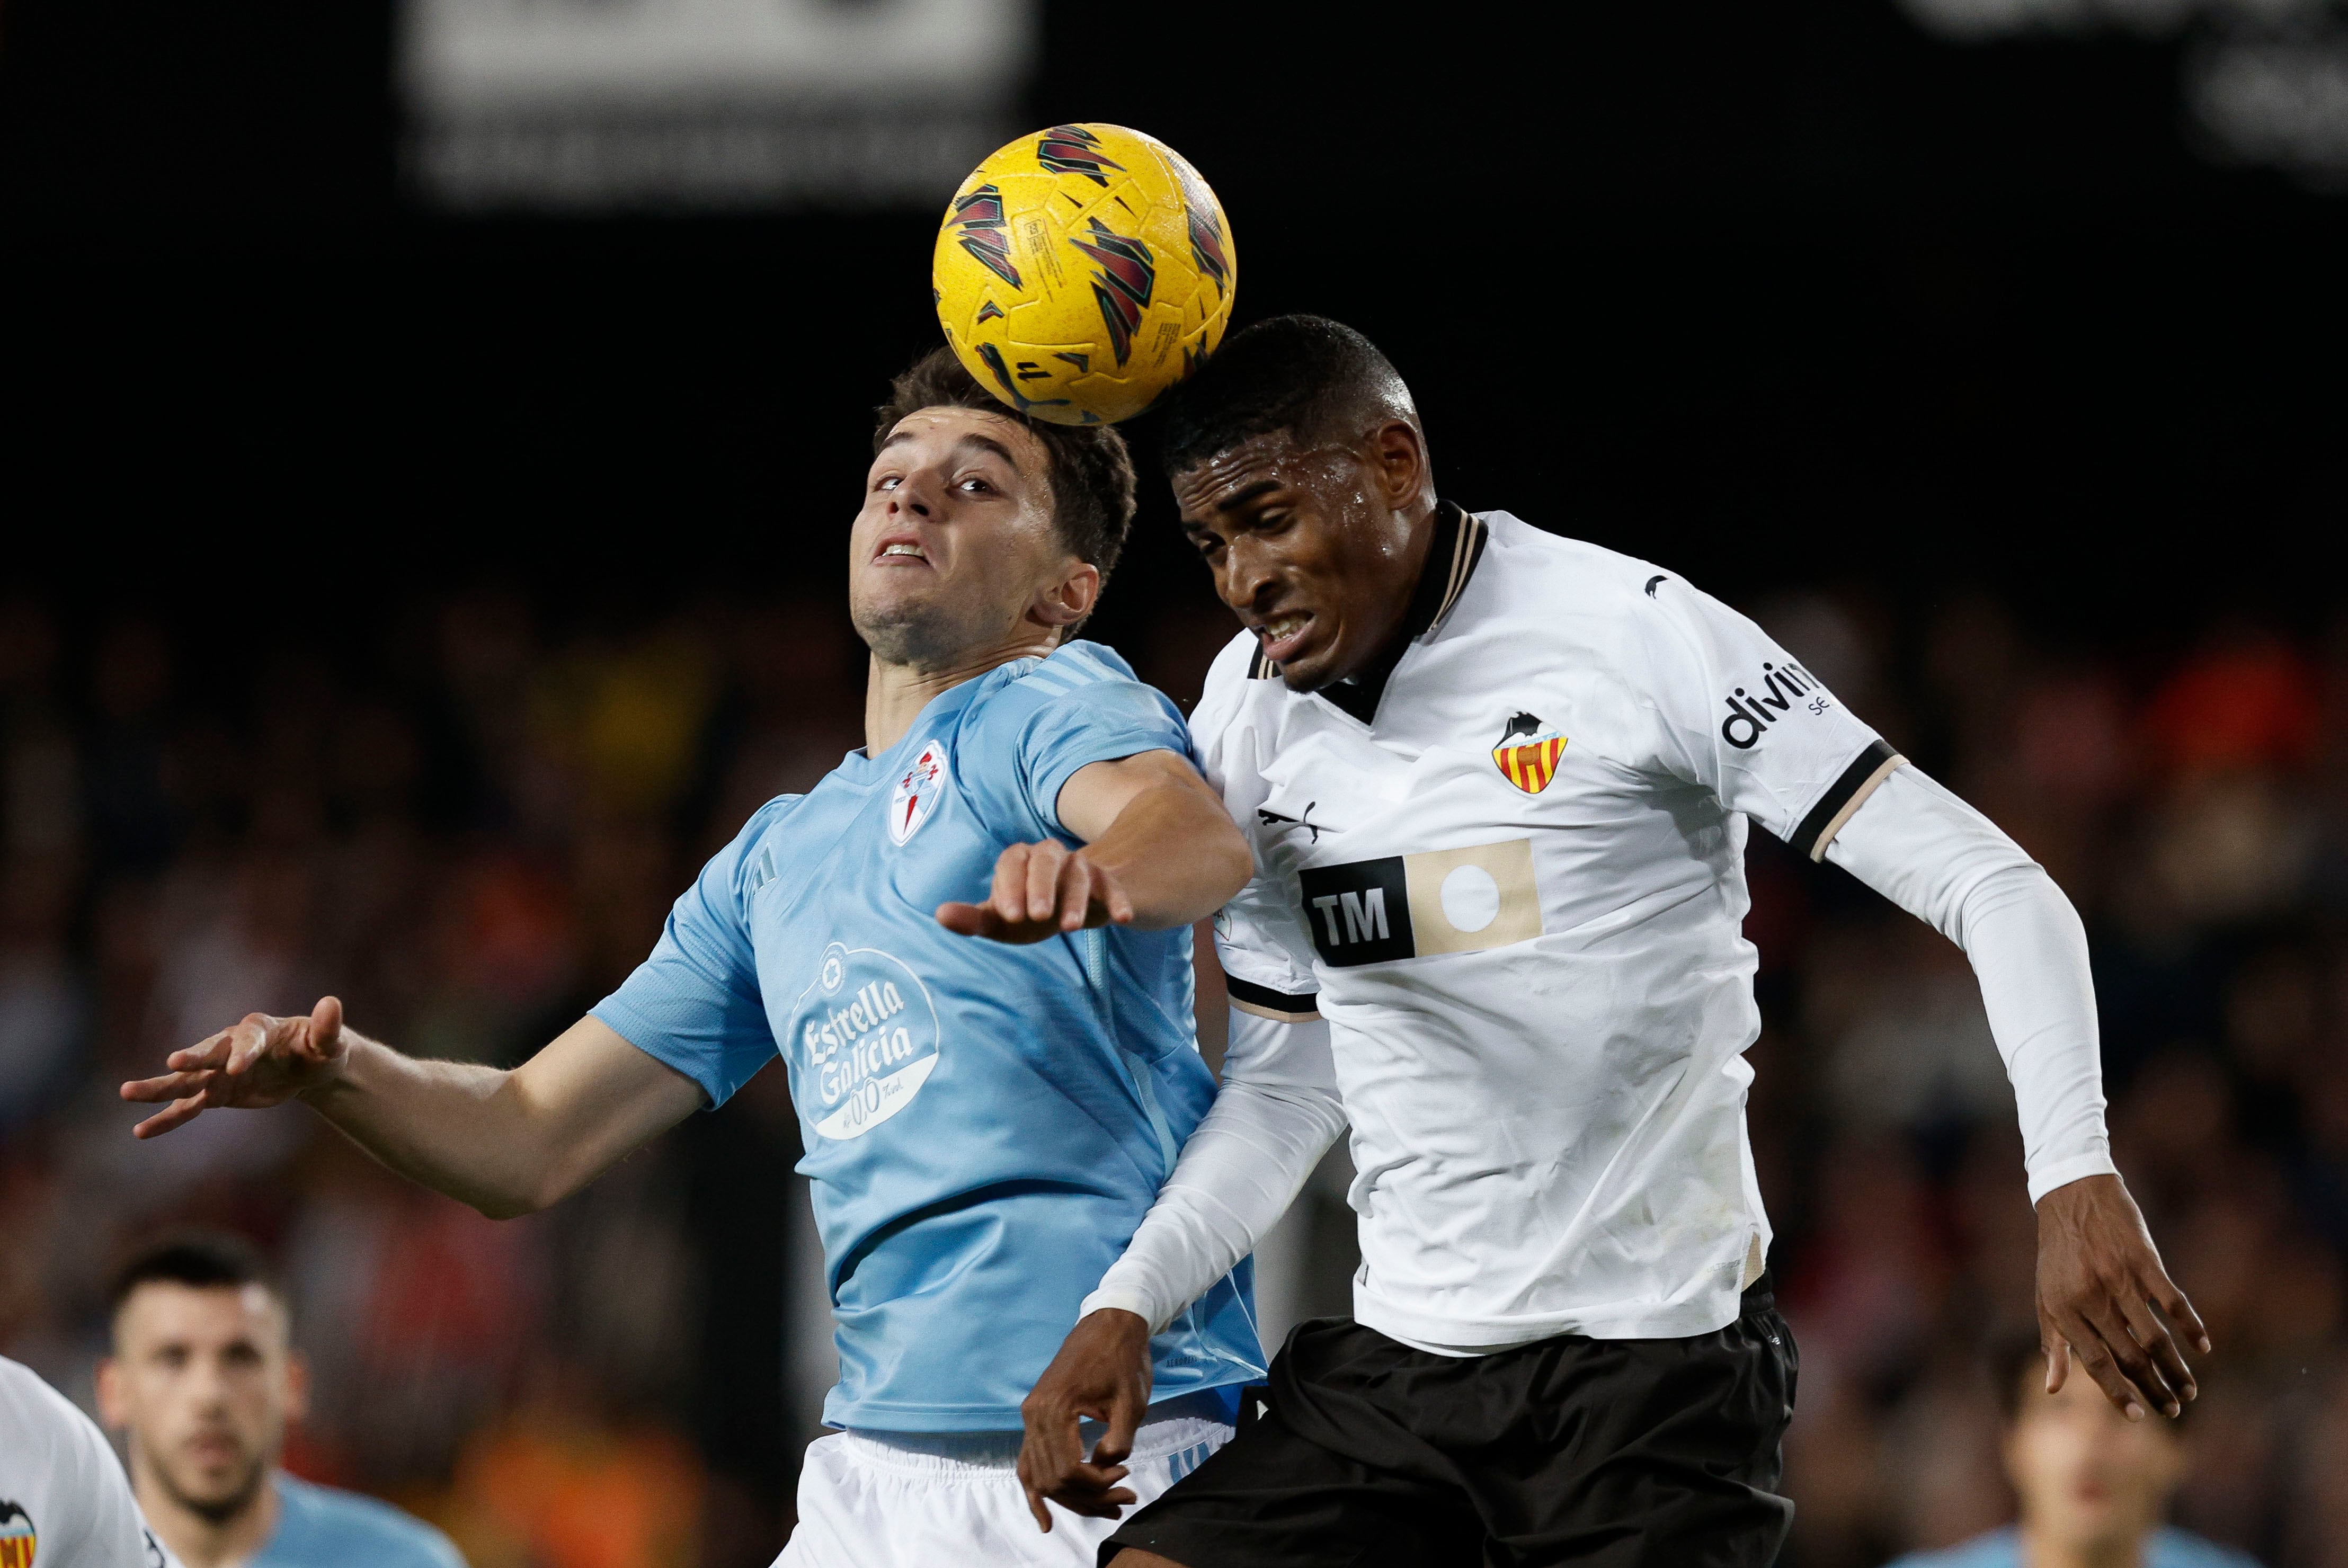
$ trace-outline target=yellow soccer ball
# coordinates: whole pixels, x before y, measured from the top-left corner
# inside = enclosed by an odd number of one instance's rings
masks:
[[[1112,423],[1138,414],[1212,354],[1230,319],[1235,283],[1235,253],[1227,221],[1213,191],[1180,155],[1151,137],[1110,124],[1060,125],[1017,139],[989,157],[966,179],[950,204],[933,252],[933,294],[947,340],[968,370],[1007,405],[1034,418],[1063,424]]]

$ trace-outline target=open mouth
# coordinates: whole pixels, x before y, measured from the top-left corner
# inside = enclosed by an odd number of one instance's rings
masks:
[[[1297,652],[1315,618],[1310,611],[1292,611],[1269,618],[1256,628],[1265,655],[1274,663],[1284,663]]]
[[[918,542],[907,540],[895,540],[885,542],[873,557],[873,562],[878,565],[895,565],[917,562],[925,566],[930,564],[925,551]]]

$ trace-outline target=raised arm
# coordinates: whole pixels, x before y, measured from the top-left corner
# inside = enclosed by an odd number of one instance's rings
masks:
[[[2032,1200],[2039,1215],[2038,1311],[2052,1392],[2065,1380],[2072,1354],[2131,1420],[2156,1408],[2173,1417],[2199,1389],[2170,1329],[2173,1325],[2207,1353],[2208,1334],[2188,1299],[2168,1276],[2141,1215],[2112,1163],[2105,1128],[2096,1014],[2084,929],[2074,908],[2045,872],[1987,819],[1911,766],[1892,769],[1818,851],[1960,944],[1976,971],[1993,1035],[2017,1098]]]
[[[703,1103],[703,1090],[691,1078],[644,1053],[596,1017],[582,1018],[520,1067],[509,1070],[409,1057],[345,1026],[340,1000],[328,995],[307,1016],[276,1017],[257,1014],[166,1059],[167,1074],[122,1085],[124,1099],[166,1106],[133,1130],[142,1140],[169,1132],[210,1109],[265,1108],[301,1099],[387,1167],[498,1219],[534,1212],[576,1191],[647,1140],[688,1116]]]
[[[1034,943],[1057,934],[1108,923],[1161,929],[1188,925],[1213,913],[1245,883],[1253,870],[1250,851],[1221,801],[1186,758],[1169,749],[1088,764],[1070,775],[1056,800],[1059,820],[1084,846],[1074,851],[1055,840],[1012,846],[999,858],[990,894],[982,903],[947,903],[937,911],[939,922],[959,934],[1015,944]]]

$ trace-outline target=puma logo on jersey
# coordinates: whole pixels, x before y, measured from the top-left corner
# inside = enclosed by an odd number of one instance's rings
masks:
[[[1290,817],[1261,807],[1257,813],[1260,823],[1268,827],[1302,828],[1309,831],[1312,841],[1316,843],[1324,825],[1311,822],[1310,814],[1318,800],[1308,802],[1299,817]]]
[[[1301,875],[1303,901],[1315,949],[1323,963],[1339,967],[1509,946],[1541,934],[1542,923],[1529,839],[1519,839],[1303,870]]]

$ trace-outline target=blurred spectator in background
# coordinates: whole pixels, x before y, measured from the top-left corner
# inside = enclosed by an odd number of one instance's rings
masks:
[[[2186,1421],[2127,1420],[2085,1379],[2073,1376],[2057,1394],[2046,1394],[2047,1365],[2035,1337],[2013,1337],[1992,1356],[1990,1372],[2003,1419],[2003,1459],[2020,1506],[2019,1524],[1990,1532],[1949,1550],[1904,1557],[1893,1568],[2257,1568],[2252,1559],[2161,1522],[2191,1458]]]
[[[794,1112],[776,1074],[624,1164],[564,1211],[499,1224],[396,1180],[313,1118],[251,1119],[221,1140],[135,1146],[113,1088],[232,1007],[306,1008],[318,974],[352,977],[344,1000],[431,1055],[508,1063],[613,987],[656,936],[674,893],[760,800],[808,787],[860,741],[863,651],[833,593],[797,598],[641,593],[583,607],[555,596],[418,587],[306,642],[284,627],[263,656],[200,618],[146,620],[59,595],[0,604],[0,1348],[85,1403],[108,1338],[107,1271],[128,1242],[179,1222],[249,1235],[292,1284],[316,1396],[286,1445],[286,1471],[388,1498],[445,1529],[476,1568],[767,1568],[788,1532],[794,1470],[835,1372]],[[1757,619],[1919,764],[2006,826],[2081,909],[2096,969],[2116,1156],[2214,1338],[2172,1511],[2178,1524],[2281,1568],[2348,1567],[2348,617],[2333,624],[2027,623],[1999,595],[1858,587],[1752,603]],[[1850,881],[1755,833],[1747,854],[1763,1019],[1748,1123],[1804,1368],[1785,1482],[1799,1509],[1781,1568],[1863,1568],[1966,1541],[2014,1517],[1996,1404],[1973,1364],[1982,1335],[2032,1328],[2034,1229],[2006,1088],[1961,953]],[[1145,558],[1105,604],[1098,634],[1185,705],[1230,628],[1192,569],[1153,574]],[[1356,1256],[1341,1150],[1262,1262],[1266,1330],[1346,1307]],[[1211,955],[1200,971],[1203,1043],[1219,1060],[1224,999]]]
[[[461,1558],[442,1533],[379,1501],[299,1480],[278,1468],[289,1424],[303,1417],[308,1396],[308,1368],[292,1346],[289,1305],[250,1246],[232,1236],[193,1233],[160,1242],[135,1254],[118,1273],[113,1292],[113,1354],[98,1367],[98,1391],[105,1421],[127,1434],[134,1491],[155,1531],[188,1568],[463,1568]]]

